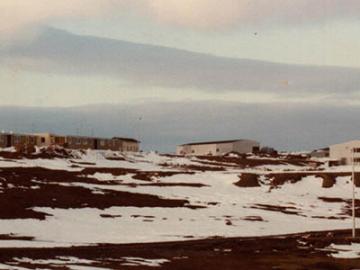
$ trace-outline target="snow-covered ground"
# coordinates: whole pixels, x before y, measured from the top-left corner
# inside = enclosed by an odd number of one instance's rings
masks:
[[[269,172],[292,172],[306,171],[308,166],[284,165],[265,165],[243,169],[236,167],[227,167],[222,171],[209,171],[191,170],[189,166],[205,166],[199,159],[162,156],[154,153],[124,154],[102,151],[88,151],[84,153],[79,153],[79,158],[32,159],[8,160],[0,158],[0,178],[1,168],[24,167],[39,167],[70,171],[81,171],[83,167],[100,168],[123,168],[149,172],[178,172],[178,174],[160,177],[152,176],[151,182],[131,178],[135,175],[129,174],[117,176],[110,173],[97,172],[86,176],[98,179],[100,183],[65,182],[58,185],[83,187],[94,192],[104,192],[111,190],[154,195],[168,199],[179,199],[188,200],[191,205],[200,207],[195,209],[184,207],[171,208],[157,207],[111,207],[103,209],[86,207],[65,209],[44,207],[35,207],[34,210],[50,214],[45,220],[31,219],[0,219],[0,235],[14,235],[34,237],[34,240],[0,240],[0,247],[44,247],[78,245],[90,245],[100,243],[138,243],[206,238],[216,236],[232,237],[243,236],[259,236],[284,234],[318,230],[347,229],[352,225],[350,218],[345,212],[347,202],[339,200],[329,202],[318,197],[351,200],[351,180],[349,176],[337,177],[335,186],[328,188],[322,188],[322,179],[315,176],[307,176],[297,183],[289,183],[273,188],[266,177]],[[233,184],[239,181],[239,175],[244,172],[259,173],[262,184],[258,187],[240,187]],[[324,170],[343,172],[349,168],[338,167]],[[150,183],[170,183],[174,185],[142,185]],[[126,160],[109,160],[108,157],[121,157]],[[203,184],[197,187],[185,184]],[[136,263],[133,259],[128,263]],[[190,171],[194,174],[185,174]],[[107,180],[113,181],[110,185]]]

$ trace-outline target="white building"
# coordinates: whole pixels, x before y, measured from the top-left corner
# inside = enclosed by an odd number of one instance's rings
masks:
[[[350,141],[330,146],[330,159],[340,161],[341,164],[348,165],[352,164],[352,159],[353,155],[352,151],[354,151],[354,160],[356,163],[360,163],[360,140],[352,140],[354,141]]]
[[[246,153],[250,153],[254,152],[259,151],[260,147],[259,142],[251,140],[229,140],[225,141],[217,141],[207,142],[191,143],[178,146],[176,151],[177,155],[195,155],[193,156],[210,155],[217,156],[226,154],[232,152],[241,153],[239,154]]]

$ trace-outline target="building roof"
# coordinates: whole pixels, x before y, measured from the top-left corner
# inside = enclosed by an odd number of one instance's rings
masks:
[[[131,142],[139,143],[141,142],[137,140],[132,138],[115,137],[112,138],[112,139],[124,141]]]
[[[236,139],[232,140],[216,141],[200,142],[191,143],[180,145],[183,146],[199,145],[214,144],[223,144],[236,142],[241,141],[248,141],[250,140],[240,139]]]

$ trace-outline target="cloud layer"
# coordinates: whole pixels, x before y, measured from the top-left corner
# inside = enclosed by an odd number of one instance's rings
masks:
[[[360,1],[356,0],[257,0],[195,0],[79,0],[66,0],[58,1],[36,0],[1,0],[0,5],[0,17],[3,23],[0,24],[0,35],[7,36],[31,26],[46,24],[54,20],[88,17],[120,16],[125,12],[131,12],[137,16],[148,17],[162,23],[204,29],[216,29],[234,25],[258,23],[306,23],[310,21],[325,21],[340,18],[359,17]]]
[[[103,79],[107,77],[125,80],[130,84],[146,89],[153,87],[188,89],[212,93],[217,92],[249,92],[270,93],[276,95],[298,97],[306,94],[308,99],[315,94],[329,95],[351,99],[351,94],[358,93],[358,85],[360,85],[360,69],[352,68],[306,66],[280,64],[242,59],[219,57],[163,47],[146,45],[102,38],[75,35],[62,31],[49,29],[31,43],[19,44],[0,54],[3,61],[3,65],[7,64],[15,69],[19,69],[42,72],[46,74],[52,73],[79,76],[96,76]]]

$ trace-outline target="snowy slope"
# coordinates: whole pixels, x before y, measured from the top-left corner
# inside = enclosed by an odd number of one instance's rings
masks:
[[[113,201],[123,194],[152,195],[160,200],[187,200],[185,204],[169,208],[164,206],[140,206],[98,205],[90,201],[86,204],[66,207],[55,204],[32,204],[31,210],[47,214],[44,219],[23,217],[0,218],[0,235],[23,236],[30,239],[9,237],[0,241],[0,247],[33,247],[83,245],[89,245],[99,243],[120,243],[169,241],[204,238],[218,236],[257,236],[274,235],[319,230],[327,230],[349,228],[351,223],[348,211],[351,189],[350,176],[340,175],[336,177],[336,183],[330,188],[322,188],[323,179],[314,174],[317,170],[311,170],[308,165],[276,164],[247,167],[237,166],[231,163],[224,167],[224,162],[204,163],[204,159],[163,156],[154,153],[134,154],[125,154],[110,152],[89,151],[77,154],[77,158],[31,159],[27,158],[11,159],[0,158],[1,195],[12,194],[10,189],[26,190],[25,194],[32,194],[28,189],[44,189],[48,186],[55,187],[64,192],[70,188],[82,191],[86,190],[97,198],[111,194]],[[76,180],[41,178],[35,173],[30,185],[17,186],[15,181],[10,183],[8,169],[18,173],[17,168],[25,169],[38,167],[78,174]],[[310,173],[294,183],[289,181],[277,186],[273,186],[268,174],[275,173]],[[258,174],[260,186],[242,187],[235,185],[242,173]],[[30,199],[27,195],[15,199],[10,203],[17,204]],[[345,172],[348,168],[339,167],[328,171],[341,173]],[[121,168],[127,172],[121,174],[115,170]],[[63,200],[60,196],[53,200]]]

